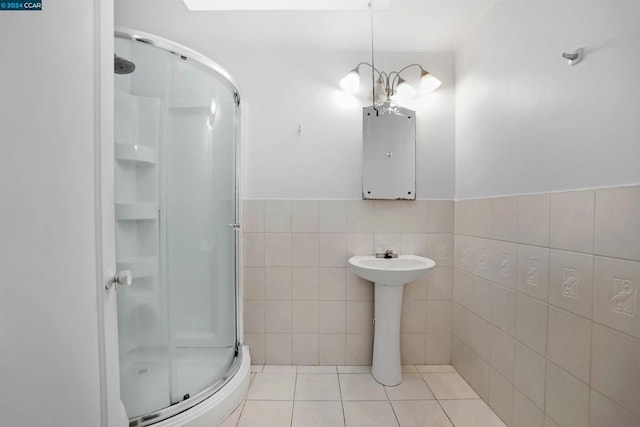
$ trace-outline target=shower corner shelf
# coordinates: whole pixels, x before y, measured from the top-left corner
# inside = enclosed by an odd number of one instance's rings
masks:
[[[135,162],[145,164],[155,164],[157,161],[157,154],[156,149],[146,146],[121,143],[115,143],[115,156],[117,160]]]
[[[158,217],[158,205],[155,203],[116,203],[115,215],[117,220],[156,220]]]

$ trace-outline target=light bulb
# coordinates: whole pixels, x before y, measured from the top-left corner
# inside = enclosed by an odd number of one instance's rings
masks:
[[[410,85],[403,79],[399,76],[398,82],[395,93],[396,98],[403,99],[408,99],[414,96],[416,92],[414,88]]]
[[[442,82],[427,71],[423,71],[421,75],[421,93],[424,94],[431,92],[435,90],[441,86]]]
[[[360,86],[360,77],[357,67],[350,72],[340,81],[340,85],[342,89],[349,93],[354,94],[359,92]]]

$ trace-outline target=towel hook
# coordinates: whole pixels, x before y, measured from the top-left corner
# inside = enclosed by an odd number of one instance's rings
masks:
[[[563,58],[568,59],[568,64],[572,66],[576,65],[582,61],[584,56],[584,50],[583,48],[579,48],[575,50],[577,51],[571,52],[563,52],[562,55]]]

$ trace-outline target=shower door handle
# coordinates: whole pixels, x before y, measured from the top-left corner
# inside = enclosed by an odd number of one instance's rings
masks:
[[[131,286],[133,277],[131,270],[124,270],[117,273],[105,287],[107,290],[111,290],[115,285],[126,286]]]
[[[229,227],[234,229],[235,230],[239,230],[240,228],[240,224],[238,223],[232,223],[227,225],[229,226]]]

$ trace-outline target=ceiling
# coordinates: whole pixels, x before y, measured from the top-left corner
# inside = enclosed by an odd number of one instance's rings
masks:
[[[371,16],[373,12],[374,38],[376,50],[397,51],[417,51],[450,49],[467,34],[496,1],[519,1],[515,0],[389,0],[386,9],[329,11],[325,10],[297,11],[284,10],[250,11],[189,11],[182,0],[116,0],[116,25],[128,26],[151,32],[161,29],[194,33],[203,38],[224,42],[229,48],[256,48],[361,50],[370,48]]]

